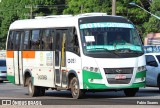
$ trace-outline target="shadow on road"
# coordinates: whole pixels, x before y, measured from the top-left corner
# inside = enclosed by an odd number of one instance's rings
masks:
[[[121,98],[126,96],[124,95],[122,91],[122,93],[120,92],[116,94],[116,92],[94,92],[96,93],[90,92],[88,92],[86,93],[84,98],[86,99],[90,99],[105,98]],[[50,92],[46,92],[45,95],[45,96],[50,97],[60,97],[63,98],[61,97],[66,98],[72,98],[71,93],[70,91],[54,91],[52,92],[51,90]]]
[[[124,91],[120,91],[114,92],[115,91],[110,91],[108,92],[94,92],[96,93],[91,92],[87,92],[85,95],[84,99],[96,99],[109,98],[107,99],[114,98],[125,98],[123,99],[127,98],[123,92]],[[146,89],[148,88],[141,90],[138,92],[137,93],[135,97],[135,98],[148,97],[160,96],[160,93],[157,87],[157,90],[156,88],[152,89],[154,88],[148,89]],[[44,98],[45,97],[52,97],[67,98],[72,98],[71,93],[70,91],[53,91],[49,90],[51,91],[46,91]]]

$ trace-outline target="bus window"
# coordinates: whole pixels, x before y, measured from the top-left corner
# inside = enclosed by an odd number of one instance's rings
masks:
[[[75,53],[79,55],[79,45],[78,40],[77,33],[75,28],[74,28],[70,30],[69,29],[69,34],[68,38],[67,42],[68,40],[67,44],[68,42],[67,48],[68,50]]]
[[[39,50],[40,48],[40,39],[39,35],[40,37],[39,33],[40,35],[40,30],[33,30],[32,32],[31,45],[31,49],[34,50]]]
[[[15,35],[14,39],[15,37],[15,41],[14,50],[19,50],[20,46],[21,33],[22,32],[16,31],[14,35]]]
[[[14,32],[15,31],[10,31],[10,35],[9,35],[7,48],[9,50],[13,50],[14,35],[13,36]]]
[[[24,34],[24,38],[23,49],[25,50],[29,49],[29,34],[30,32],[29,31],[25,31]]]
[[[21,31],[20,38],[20,44],[19,49],[20,51],[23,50],[23,41],[24,35],[24,31]]]
[[[52,50],[53,42],[53,37],[54,31],[51,29],[47,29],[43,31],[42,38],[42,50]]]

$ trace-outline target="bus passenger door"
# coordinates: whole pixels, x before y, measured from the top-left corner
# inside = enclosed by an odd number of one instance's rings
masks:
[[[56,43],[55,48],[55,85],[59,87],[66,87],[67,85],[67,81],[66,66],[66,59],[65,44],[66,42],[67,30],[56,30],[56,40],[55,45]]]
[[[15,39],[14,52],[14,70],[15,74],[14,72],[15,76],[15,84],[23,84],[23,75],[22,70],[23,72],[22,67],[22,50],[21,52],[22,48],[23,37],[23,33],[19,31],[16,31],[14,35],[15,35]]]

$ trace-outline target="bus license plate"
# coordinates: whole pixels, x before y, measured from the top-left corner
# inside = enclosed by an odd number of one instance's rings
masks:
[[[122,80],[126,79],[126,75],[120,74],[118,75],[116,75],[115,78],[117,80]]]

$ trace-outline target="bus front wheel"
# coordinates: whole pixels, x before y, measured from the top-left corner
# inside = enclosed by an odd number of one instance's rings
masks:
[[[82,98],[84,96],[84,92],[79,88],[79,83],[77,77],[73,77],[70,82],[71,91],[72,95],[73,98],[78,99]]]
[[[33,85],[32,78],[30,76],[28,79],[28,90],[29,96],[34,97],[34,96],[38,96],[39,94],[39,88],[38,87]]]
[[[124,89],[124,92],[127,97],[134,97],[138,91],[140,89],[138,88],[131,88],[127,89]]]

